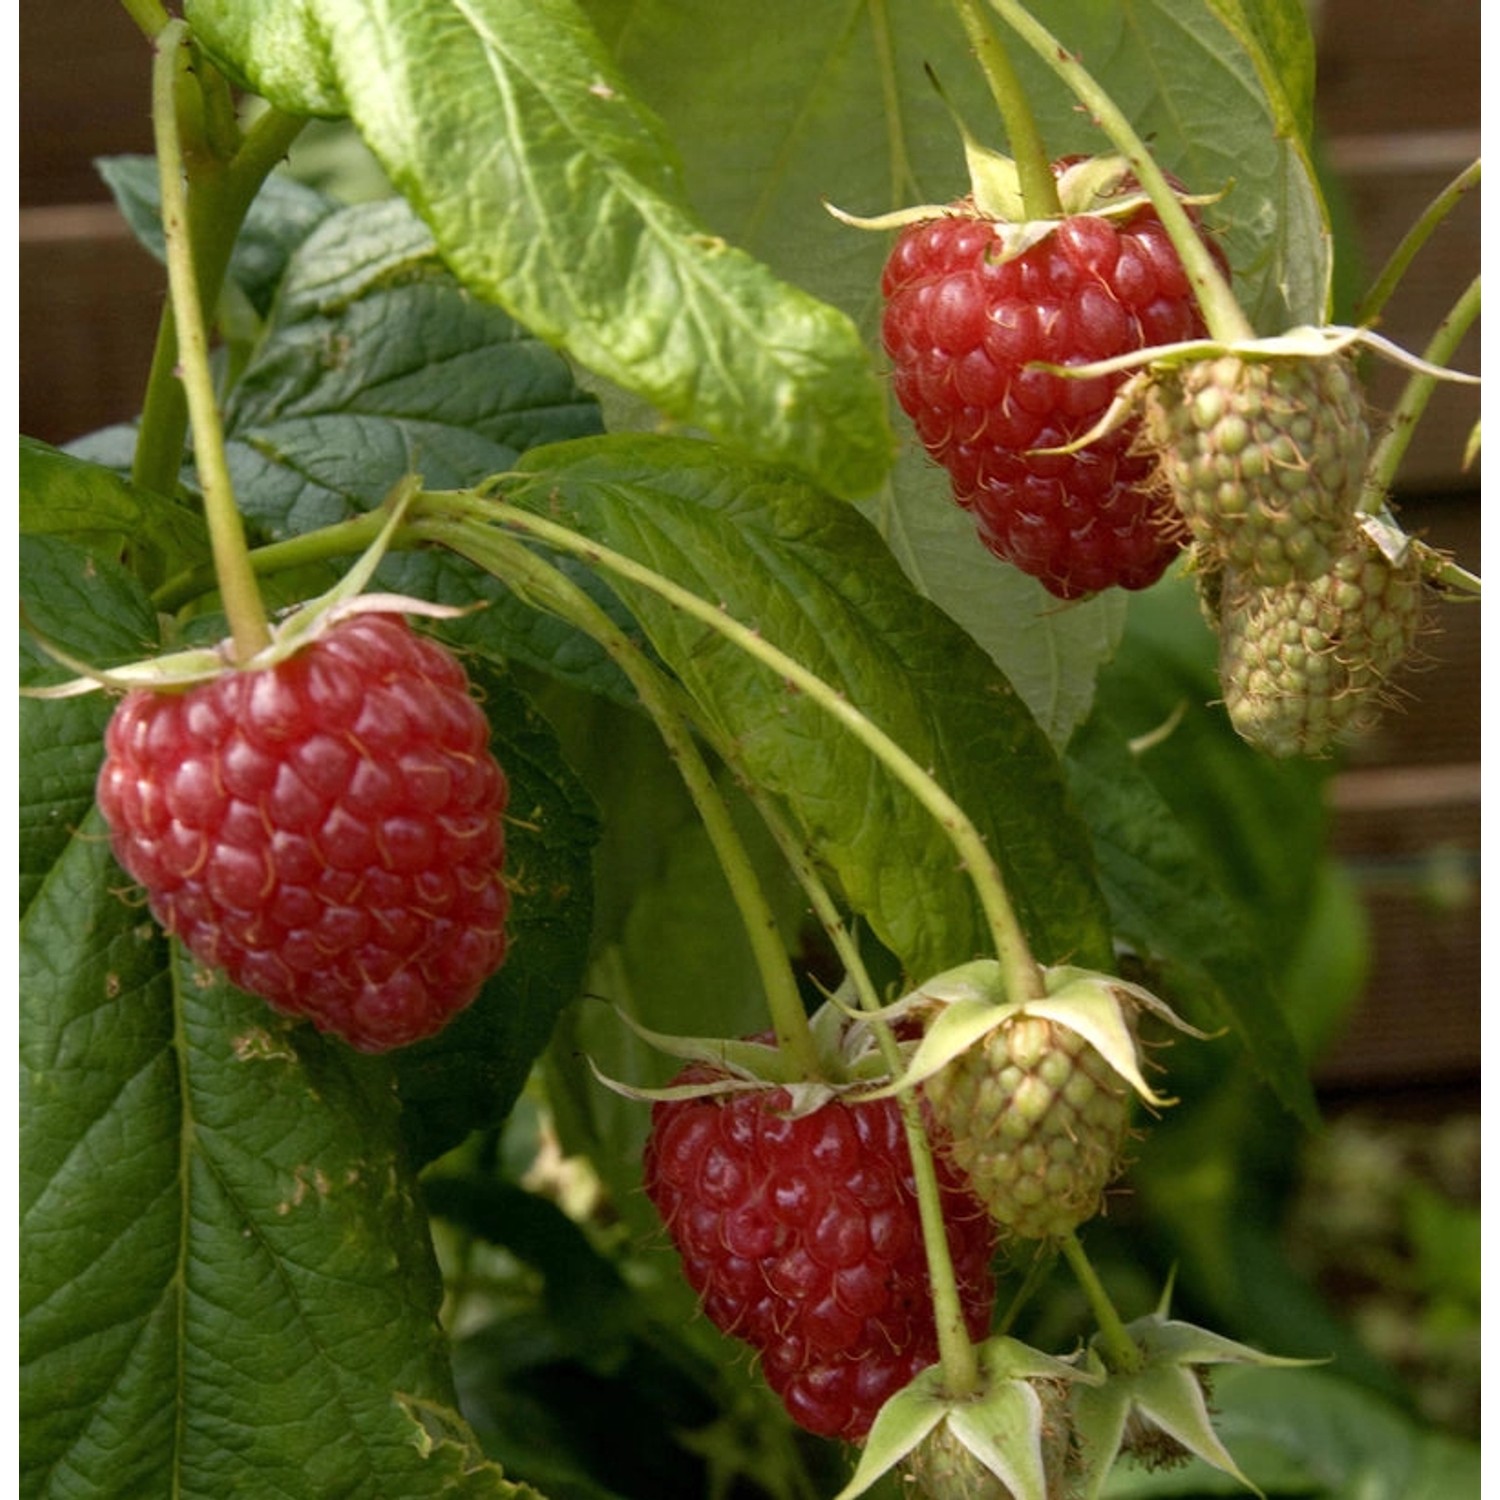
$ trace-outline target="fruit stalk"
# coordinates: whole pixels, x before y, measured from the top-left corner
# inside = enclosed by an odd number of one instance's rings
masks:
[[[1167,179],[1124,113],[1075,57],[1016,0],[989,0],[989,4],[1070,90],[1127,161],[1158,214],[1192,284],[1210,334],[1216,341],[1227,344],[1255,338],[1255,332]]]
[[[1355,310],[1352,321],[1362,327],[1375,321],[1416,255],[1434,231],[1470,190],[1479,184],[1482,164],[1476,159],[1441,190],[1403,237]]]
[[[989,25],[976,0],[955,0],[956,8],[1005,125],[1012,158],[1015,162],[1027,219],[1062,218],[1063,211],[1049,157],[1034,116],[1006,48]]]
[[[226,459],[222,423],[214,391],[190,227],[182,143],[178,127],[176,103],[182,50],[188,45],[186,24],[173,21],[158,34],[153,71],[153,111],[161,182],[162,212],[171,300],[180,348],[180,376],[186,397],[216,573],[237,660],[246,661],[271,642],[268,621],[249,560],[242,520],[236,505]]]
[[[1141,1351],[1129,1334],[1124,1323],[1087,1256],[1075,1232],[1059,1239],[1060,1248],[1088,1302],[1098,1328],[1106,1361],[1111,1368],[1122,1373],[1129,1373],[1142,1368],[1143,1358]]]
[[[321,528],[260,546],[250,552],[251,569],[259,576],[330,561],[362,553],[375,542],[390,519],[385,506]],[[211,563],[189,568],[163,581],[151,595],[152,606],[160,613],[173,614],[215,588],[217,582]],[[416,544],[398,528],[388,540],[386,551],[398,551]]]
[[[1388,493],[1395,480],[1417,424],[1437,386],[1437,376],[1419,370],[1410,375],[1367,466],[1359,506],[1361,514],[1378,515],[1384,510]],[[1481,278],[1475,277],[1443,318],[1421,354],[1425,363],[1446,367],[1481,310]]]
[[[121,0],[122,6],[139,28],[149,39],[154,40],[170,22],[171,18],[158,0]]]
[[[529,602],[568,621],[597,641],[626,674],[662,737],[701,818],[741,914],[763,984],[777,1040],[795,1078],[812,1079],[821,1075],[821,1062],[773,913],[751,862],[711,774],[672,699],[669,688],[643,654],[587,595],[526,547],[486,527],[462,521],[417,521],[407,529],[416,538],[437,541],[495,574]]]
[[[270,107],[249,127],[226,162],[209,151],[179,149],[193,191],[187,206],[187,229],[201,306],[216,303],[240,225],[265,178],[282,158],[306,122]],[[188,412],[182,383],[178,378],[178,321],[171,298],[163,309],[147,382],[131,478],[142,487],[170,494],[177,479],[188,422]],[[208,64],[200,58],[191,73],[185,70],[178,82],[177,102],[188,91],[198,87]]]
[[[425,495],[418,503],[435,504],[495,522],[642,586],[718,633],[801,692],[854,735],[936,820],[953,844],[982,904],[1010,1000],[1038,999],[1046,992],[1043,978],[1009,898],[999,866],[967,814],[906,751],[819,676],[714,605],[629,558],[559,525],[494,498],[453,493]]]
[[[954,1398],[977,1392],[981,1379],[978,1357],[966,1326],[931,1147],[916,1094],[908,1089],[897,1096],[912,1164],[945,1390]],[[748,776],[740,778],[809,900],[855,988],[861,1007],[872,1014],[881,1010],[881,1000],[846,923],[813,861],[778,809]],[[877,1018],[870,1021],[887,1070],[895,1078],[904,1066],[895,1037],[885,1023]],[[734,758],[725,756],[733,770]]]

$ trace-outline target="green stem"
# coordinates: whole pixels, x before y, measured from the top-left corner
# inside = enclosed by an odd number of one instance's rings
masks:
[[[375,539],[389,518],[383,508],[253,549],[250,555],[251,567],[258,577],[326,562],[364,552]],[[162,582],[151,596],[154,609],[161,614],[173,614],[218,587],[212,563],[187,569]],[[393,552],[416,545],[398,529],[389,546]]]
[[[1418,371],[1410,375],[1393,410],[1387,426],[1367,466],[1359,507],[1362,514],[1378,514],[1383,510],[1417,426],[1437,386],[1438,377]],[[1429,364],[1446,367],[1481,310],[1481,278],[1476,276],[1443,318],[1421,355]]]
[[[1057,1251],[1055,1244],[1048,1242],[1038,1242],[1034,1256],[1003,1315],[996,1324],[995,1332],[1002,1335],[1009,1334],[1020,1314],[1050,1275],[1055,1263]]]
[[[534,555],[527,547],[488,528],[463,521],[417,520],[405,528],[411,540],[438,542],[490,571],[530,603],[573,624],[599,643],[628,677],[677,766],[717,856],[746,929],[765,992],[778,1045],[798,1078],[820,1078],[823,1068],[775,918],[753,866],[705,761],[657,670],[599,606],[554,567]]]
[[[171,299],[178,335],[182,383],[185,391],[215,566],[237,661],[245,661],[269,644],[271,638],[266,615],[249,561],[242,519],[236,505],[226,459],[223,430],[210,368],[208,338],[199,291],[189,219],[188,198],[176,106],[178,71],[188,34],[184,22],[172,22],[159,34],[153,76],[153,107],[161,181],[162,212]]]
[[[1012,159],[1016,165],[1027,220],[1061,218],[1063,211],[1049,155],[1024,90],[1003,42],[995,33],[976,0],[954,0],[963,26],[1004,122]]]
[[[869,9],[872,38],[876,54],[886,128],[886,154],[891,170],[891,207],[895,208],[916,197],[918,187],[906,148],[906,134],[897,79],[892,31],[887,0],[872,0]]]
[[[1434,231],[1471,189],[1479,184],[1482,164],[1476,159],[1441,190],[1403,237],[1355,310],[1352,322],[1367,326],[1375,321],[1416,255]]]
[[[917,1096],[910,1090],[898,1094],[898,1105],[912,1163],[945,1390],[952,1397],[961,1398],[979,1391],[982,1378],[977,1353],[969,1336],[953,1263],[936,1168]],[[873,1013],[881,1010],[881,1000],[847,924],[809,854],[780,811],[747,774],[739,778],[802,887],[854,985],[862,1008]],[[898,1077],[904,1067],[897,1040],[884,1020],[874,1019],[871,1023],[889,1076]],[[720,735],[714,743],[732,771],[739,769],[736,756]]]
[[[1100,1333],[1103,1353],[1107,1364],[1118,1372],[1129,1373],[1140,1369],[1144,1362],[1141,1351],[1130,1335],[1075,1234],[1071,1233],[1060,1240],[1060,1247],[1089,1303]]]
[[[1127,161],[1152,202],[1192,284],[1211,337],[1227,344],[1255,338],[1254,330],[1172,188],[1127,117],[1074,56],[1016,0],[989,0],[989,4],[1074,94],[1091,117]]]
[[[122,0],[123,8],[147,38],[153,41],[170,22],[171,18],[158,0]]]
[[[175,314],[168,300],[159,319],[132,463],[132,480],[137,486],[170,496],[175,491],[188,425],[186,399],[176,374],[178,355]]]
[[[1449,602],[1466,603],[1478,603],[1482,592],[1482,585],[1479,577],[1458,565],[1452,558],[1434,551],[1424,556],[1423,575],[1427,582],[1443,591],[1444,596]]]
[[[266,177],[283,158],[305,121],[270,108],[247,130],[227,164],[198,152],[190,166],[189,232],[201,306],[216,305],[241,223]],[[136,484],[168,495],[175,489],[188,427],[188,410],[184,387],[178,377],[178,319],[170,299],[160,321],[145,393],[132,474]],[[182,87],[193,87],[208,64],[200,59],[195,72],[183,80]]]
[[[417,505],[435,506],[497,523],[610,572],[653,593],[710,628],[773,672],[851,732],[936,820],[954,846],[976,890],[986,916],[1009,997],[1014,1000],[1037,999],[1046,993],[1043,978],[1012,905],[998,864],[968,815],[904,749],[823,679],[716,606],[627,557],[566,528],[496,498],[456,492],[420,496]]]
[[[981,1390],[982,1376],[977,1350],[969,1336],[954,1269],[936,1167],[917,1095],[908,1089],[897,1097],[911,1160],[919,1210],[945,1394],[958,1400]],[[889,1040],[889,1028],[876,1021],[877,1032]],[[899,1053],[893,1066],[900,1067]]]

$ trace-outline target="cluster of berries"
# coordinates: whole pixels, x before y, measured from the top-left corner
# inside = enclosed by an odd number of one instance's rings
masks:
[[[1390,675],[1410,650],[1421,624],[1422,580],[1416,548],[1394,563],[1357,524],[1369,435],[1358,379],[1346,355],[1220,356],[1152,367],[1138,409],[1115,421],[1126,355],[1206,336],[1189,278],[1155,210],[1125,177],[1089,208],[1044,226],[1011,224],[963,199],[903,227],[884,267],[882,337],[893,367],[893,392],[990,550],[1068,601],[1114,586],[1137,590],[1154,583],[1182,550],[1191,545],[1207,610],[1221,637],[1220,675],[1231,720],[1244,738],[1277,756],[1315,755],[1368,722]],[[1118,367],[1073,378],[1054,371],[1111,362]],[[1053,166],[1064,185],[1078,175],[1074,158]],[[1218,245],[1203,240],[1222,268]]]
[[[1359,510],[1369,446],[1369,429],[1357,377],[1346,355],[1251,357],[1226,355],[1156,371],[1146,388],[1145,423],[1172,493],[1191,530],[1200,598],[1220,641],[1219,674],[1231,720],[1245,739],[1279,757],[1323,754],[1345,735],[1371,724],[1391,675],[1411,651],[1422,625],[1424,590],[1420,549],[1410,546],[1394,561],[1363,528]]]

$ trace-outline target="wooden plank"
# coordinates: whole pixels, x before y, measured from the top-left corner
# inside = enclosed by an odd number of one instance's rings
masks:
[[[19,34],[20,202],[25,205],[98,201],[109,196],[91,163],[97,156],[153,150],[149,109],[151,47],[117,0],[28,0],[18,6]]]
[[[1478,123],[1481,86],[1480,4],[1475,0],[1316,0],[1313,9],[1319,50],[1318,105],[1322,128],[1331,136],[1391,130],[1416,131],[1474,128]]]
[[[112,204],[22,210],[19,263],[20,427],[28,435],[59,444],[111,423],[135,418],[145,387],[158,319],[165,299],[164,269],[136,242]]]

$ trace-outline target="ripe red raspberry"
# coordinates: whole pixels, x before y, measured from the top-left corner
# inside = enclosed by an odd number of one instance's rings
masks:
[[[798,1118],[786,1115],[792,1098],[785,1088],[759,1090],[656,1102],[644,1163],[644,1185],[681,1253],[685,1274],[713,1323],[758,1350],[766,1379],[796,1423],[821,1436],[861,1439],[884,1402],[939,1356],[910,1158],[897,1104],[892,1099],[850,1104],[837,1098]],[[987,1215],[945,1163],[938,1162],[949,1240],[970,1335],[978,1340],[987,1334],[995,1289],[989,1265],[995,1242]],[[695,1064],[679,1074],[676,1084],[704,1082],[723,1075]]]
[[[949,472],[956,500],[973,512],[983,544],[1066,600],[1116,585],[1135,590],[1155,582],[1184,543],[1185,531],[1164,488],[1154,482],[1155,460],[1135,447],[1139,423],[1134,419],[1070,456],[1030,451],[1063,446],[1090,430],[1104,414],[1123,376],[1071,379],[1028,367],[1034,361],[1071,367],[1206,334],[1187,276],[1155,211],[1147,204],[1119,219],[1086,212],[1062,219],[1042,240],[1011,260],[1002,260],[1001,225],[965,200],[950,205],[950,215],[919,221],[902,230],[887,260],[882,281],[884,346],[894,365],[894,391],[927,450]]]
[[[345,620],[274,667],[234,671],[184,691],[132,690],[111,718],[96,792],[120,864],[144,887],[156,919],[202,962],[223,968],[234,984],[368,1052],[385,1050],[432,1035],[468,1003],[505,956],[508,895],[501,879],[506,778],[488,748],[488,724],[455,657],[393,615],[362,614]]]

